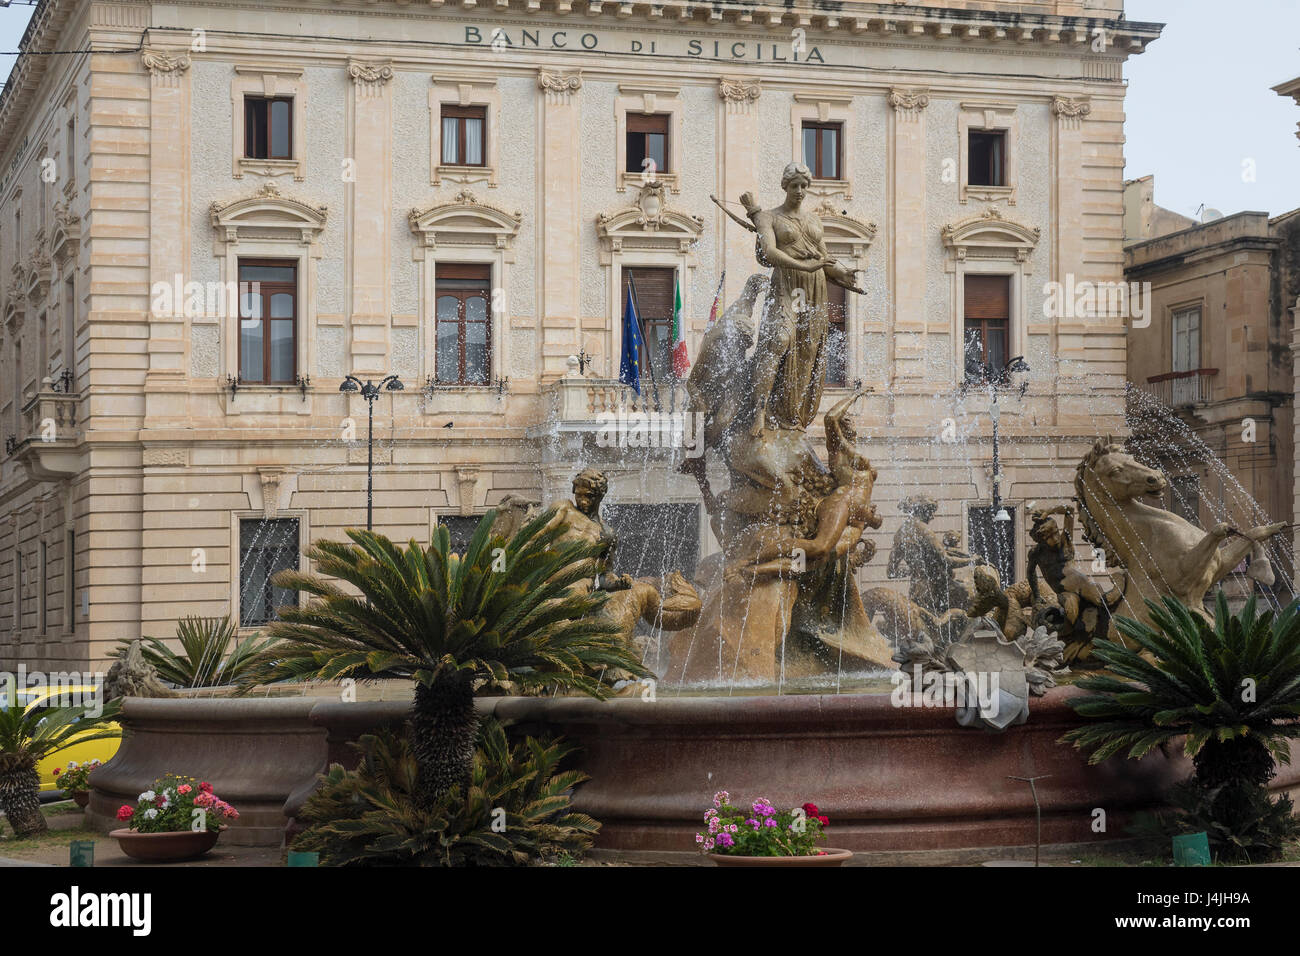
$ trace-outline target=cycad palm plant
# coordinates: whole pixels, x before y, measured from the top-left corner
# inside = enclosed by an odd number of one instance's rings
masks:
[[[121,730],[96,726],[115,719],[119,708],[119,701],[109,702],[98,716],[89,716],[84,706],[25,710],[12,699],[0,703],[0,806],[18,838],[46,833],[47,827],[39,805],[40,780],[36,767],[42,759],[72,744],[119,736]]]
[[[605,595],[573,585],[594,575],[601,545],[562,539],[563,527],[548,527],[552,514],[544,511],[508,540],[490,533],[496,512],[487,512],[462,556],[451,552],[447,528],[439,527],[431,545],[399,547],[381,534],[349,528],[352,544],[320,541],[307,552],[319,574],[285,571],[276,576],[275,585],[313,596],[307,606],[282,608],[268,632],[280,642],[265,653],[245,680],[406,678],[416,682],[410,722],[412,747],[420,774],[419,801],[429,808],[440,794],[470,779],[477,722],[473,704],[475,692],[508,682],[523,689],[550,687],[606,696],[600,674],[618,667],[641,676],[647,672],[611,623],[598,614]]]
[[[197,688],[237,683],[254,660],[274,642],[270,640],[260,641],[258,633],[238,641],[238,628],[230,617],[206,617],[190,616],[178,621],[175,636],[180,645],[180,653],[173,652],[163,640],[150,637],[143,638],[141,650],[146,660],[156,668],[159,678],[183,688]]]
[[[1115,676],[1099,674],[1080,680],[1078,687],[1099,693],[1069,701],[1079,715],[1097,719],[1068,733],[1061,739],[1091,752],[1091,764],[1122,753],[1136,759],[1183,736],[1183,752],[1194,760],[1195,774],[1191,782],[1207,811],[1200,816],[1218,817],[1224,849],[1232,850],[1233,834],[1245,833],[1270,807],[1264,787],[1275,774],[1275,761],[1290,763],[1289,741],[1300,735],[1300,601],[1275,613],[1269,609],[1259,614],[1253,597],[1236,616],[1230,613],[1224,593],[1219,591],[1213,625],[1173,598],[1148,603],[1154,627],[1125,617],[1116,619],[1117,630],[1136,645],[1132,650],[1106,641],[1094,645],[1094,653]],[[1180,803],[1187,808],[1187,794],[1180,794]],[[1282,836],[1292,831],[1283,825]]]
[[[588,848],[600,825],[588,816],[571,810],[569,792],[587,777],[576,771],[561,771],[558,766],[572,748],[559,741],[541,741],[530,737],[510,747],[500,722],[488,718],[480,728],[478,743],[467,788],[448,790],[429,807],[417,806],[419,772],[407,740],[385,734],[363,736],[357,745],[363,757],[355,772],[334,764],[298,815],[307,827],[294,843],[294,850],[320,851],[322,864],[342,866],[403,866],[524,865],[540,857],[562,853],[579,854]]]

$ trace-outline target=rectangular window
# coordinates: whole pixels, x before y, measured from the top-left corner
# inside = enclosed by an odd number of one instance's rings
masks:
[[[63,309],[64,317],[62,339],[62,362],[64,370],[71,373],[67,380],[67,387],[69,392],[75,391],[75,331],[77,311],[74,276],[69,276],[64,282]]]
[[[487,265],[459,264],[438,264],[436,268],[435,353],[436,380],[443,384],[484,385],[490,382],[491,359],[491,267]]]
[[[246,519],[240,521],[240,627],[262,626],[276,619],[277,608],[295,603],[296,592],[274,586],[271,578],[282,570],[297,570],[299,566],[299,518],[279,518],[275,519]]]
[[[1001,372],[1009,358],[1010,276],[966,275],[964,283],[964,301],[963,305],[964,327],[963,336],[965,360],[965,373],[968,380],[982,380],[989,375]]]
[[[670,172],[668,134],[670,114],[655,114],[627,113],[626,118],[626,172],[656,171],[661,172]]]
[[[21,629],[21,609],[23,576],[23,558],[21,548],[14,548],[12,593],[13,597],[13,627],[16,635]]]
[[[605,519],[617,537],[614,559],[614,571],[638,577],[647,576],[663,579],[673,571],[680,571],[688,580],[693,578],[698,561],[700,520],[698,504],[606,504],[603,509]]]
[[[75,576],[76,567],[75,556],[76,539],[74,531],[70,530],[66,532],[64,549],[64,608],[65,630],[69,633],[76,633],[76,599]]]
[[[814,178],[837,180],[841,178],[840,169],[841,165],[840,156],[841,123],[829,123],[803,122],[802,127],[803,163],[811,171]]]
[[[273,98],[244,96],[245,124],[245,157],[259,159],[291,159],[293,154],[292,127],[293,97],[277,97]]]
[[[75,177],[76,171],[75,167],[76,157],[76,121],[75,116],[68,121],[65,130],[65,148],[67,169],[65,174],[70,177]]]
[[[1170,510],[1194,525],[1200,526],[1199,508],[1200,504],[1200,484],[1198,475],[1174,476],[1170,483]]]
[[[652,267],[623,268],[624,287],[619,296],[620,303],[626,299],[626,286],[630,281],[648,355],[642,355],[643,382],[643,392],[649,384],[645,359],[649,359],[656,380],[662,384],[671,371],[672,327],[676,272],[674,268]]]
[[[969,130],[968,135],[968,186],[994,186],[1001,187],[1006,185],[1005,154],[1006,131]]]
[[[996,568],[1003,583],[1013,581],[1015,569],[1015,507],[1003,506],[1010,520],[994,521],[996,513],[991,506],[970,506],[968,514],[970,553],[983,557]]]
[[[240,381],[245,384],[293,384],[296,380],[296,334],[297,264],[274,260],[239,260],[240,316],[239,355]]]
[[[447,528],[450,539],[450,552],[462,555],[465,554],[483,515],[462,516],[458,515],[439,515],[437,519],[439,525]]]
[[[827,349],[828,357],[826,369],[825,384],[833,386],[843,386],[847,384],[847,351],[846,320],[847,306],[845,288],[827,282],[829,317],[829,331],[827,339]]]
[[[441,164],[449,165],[483,166],[485,162],[486,106],[458,106],[444,103],[441,108],[441,139],[442,145]]]
[[[1200,368],[1200,340],[1201,308],[1195,307],[1173,313],[1172,320],[1173,337],[1172,350],[1172,371],[1191,371]]]
[[[38,543],[38,619],[37,626],[39,634],[45,634],[48,626],[48,602],[49,586],[48,550],[46,541],[42,539]]]

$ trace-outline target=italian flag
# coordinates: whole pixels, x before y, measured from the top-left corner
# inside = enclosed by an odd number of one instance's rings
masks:
[[[675,278],[674,291],[672,365],[673,374],[678,378],[684,378],[689,374],[690,365],[684,333],[682,311],[682,300],[679,282]]]

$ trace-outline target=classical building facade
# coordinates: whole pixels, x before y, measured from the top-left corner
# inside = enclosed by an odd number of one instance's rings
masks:
[[[616,384],[629,276],[634,280],[652,356],[660,354],[678,294],[692,356],[721,280],[724,307],[756,270],[753,238],[709,199],[735,203],[746,190],[772,206],[785,164],[807,162],[831,252],[857,269],[865,295],[848,295],[838,318],[828,405],[860,382],[876,390],[858,406],[860,440],[882,472],[876,495],[886,520],[863,580],[881,580],[901,497],[923,491],[941,502],[935,525],[976,545],[993,493],[988,395],[959,392],[969,337],[989,360],[1026,356],[1028,389],[1001,402],[1001,492],[1023,553],[1023,515],[1031,504],[1068,497],[1075,464],[1096,435],[1123,431],[1127,318],[1052,311],[1061,286],[1122,280],[1123,61],[1159,35],[1159,26],[1125,21],[1121,0],[948,0],[944,3],[759,4],[542,0],[413,4],[396,0],[154,4],[145,0],[42,0],[0,104],[0,267],[3,319],[0,419],[7,442],[0,473],[0,666],[85,667],[140,633],[166,637],[182,614],[230,615],[256,628],[283,598],[266,585],[272,570],[302,562],[309,543],[365,522],[368,403],[338,389],[344,377],[400,376],[404,391],[381,393],[373,406],[375,527],[393,537],[425,539],[440,521],[462,536],[473,518],[511,494],[551,501],[584,464],[607,469],[610,517],[626,531],[620,552],[635,568],[694,563],[715,548],[694,482],[677,472],[681,449],[604,449],[595,438],[599,412],[626,409],[634,397]],[[665,411],[682,401],[660,361],[657,389]]]
[[[1134,438],[1171,478],[1165,505],[1206,528],[1225,520],[1242,527],[1291,518],[1293,489],[1293,370],[1290,349],[1293,325],[1292,307],[1300,291],[1300,274],[1295,267],[1300,249],[1300,209],[1272,219],[1264,212],[1244,212],[1132,242],[1125,249],[1125,276],[1134,286],[1149,289],[1143,326],[1130,332],[1129,373],[1135,390],[1129,416]],[[1152,220],[1178,225],[1172,214],[1157,207]],[[1282,570],[1289,579],[1293,563],[1288,555]]]

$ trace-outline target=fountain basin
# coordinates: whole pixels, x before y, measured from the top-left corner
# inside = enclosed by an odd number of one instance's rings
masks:
[[[120,721],[129,731],[114,758],[91,775],[92,792],[85,819],[95,829],[105,834],[121,826],[115,814],[123,803],[135,807],[139,795],[166,773],[189,775],[212,783],[216,793],[240,813],[225,833],[224,843],[243,846],[277,846],[282,842],[286,820],[283,809],[287,796],[325,766],[327,753],[326,730],[308,719],[321,698],[124,699]]]
[[[576,791],[575,807],[602,822],[597,848],[631,851],[691,851],[715,790],[728,790],[737,806],[762,796],[778,806],[793,807],[812,800],[830,818],[829,837],[832,845],[858,851],[942,850],[1033,845],[1036,832],[1035,807],[1028,783],[1007,778],[1048,775],[1036,784],[1042,808],[1043,843],[1082,843],[1122,838],[1134,812],[1158,805],[1165,787],[1191,774],[1191,762],[1176,751],[1169,756],[1156,752],[1139,761],[1114,759],[1092,767],[1075,748],[1055,741],[1080,720],[1065,702],[1082,691],[1059,687],[1032,701],[1029,722],[999,734],[958,727],[951,709],[896,708],[889,694],[611,700],[499,698],[489,702],[497,717],[519,722],[515,730],[558,732],[581,746],[574,765],[592,777]],[[1300,790],[1300,766],[1279,766],[1274,790]],[[1099,810],[1104,811],[1105,832],[1095,832]]]

